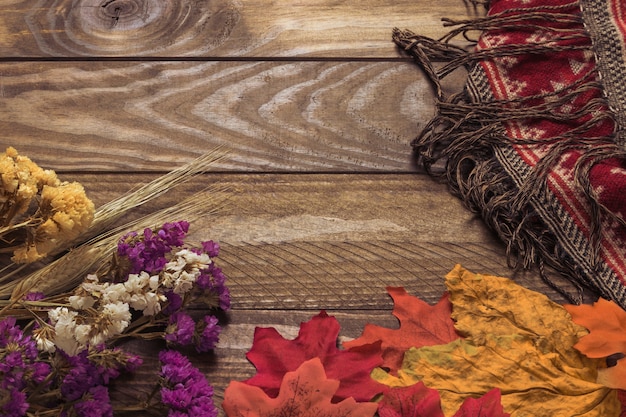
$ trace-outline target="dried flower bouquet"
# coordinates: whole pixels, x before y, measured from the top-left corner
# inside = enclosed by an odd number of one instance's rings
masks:
[[[0,415],[10,417],[33,416],[112,416],[116,407],[109,398],[109,384],[123,373],[132,373],[143,362],[141,357],[120,347],[120,340],[131,338],[164,340],[165,349],[159,354],[160,367],[159,378],[151,392],[146,392],[138,403],[116,408],[119,412],[161,408],[171,416],[216,416],[217,409],[212,400],[213,390],[205,378],[177,348],[183,346],[204,353],[215,348],[220,332],[218,313],[230,309],[230,297],[224,275],[213,259],[219,254],[219,244],[209,240],[194,245],[186,241],[191,221],[215,209],[222,199],[216,197],[212,208],[206,208],[206,201],[194,198],[118,227],[113,224],[127,211],[152,199],[202,171],[223,155],[219,151],[212,152],[96,210],[80,184],[60,181],[53,171],[42,169],[10,147],[0,158],[0,252],[9,258],[0,277]],[[41,266],[26,274],[19,274],[35,262]],[[185,218],[178,221],[167,221],[172,218]]]

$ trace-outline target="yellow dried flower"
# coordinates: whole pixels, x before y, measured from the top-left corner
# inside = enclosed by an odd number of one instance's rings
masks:
[[[76,238],[90,226],[94,217],[95,207],[86,195],[83,187],[79,183],[60,182],[54,171],[42,169],[27,157],[21,155],[13,148],[9,146],[4,155],[0,155],[0,235],[6,242],[11,242],[9,247],[2,248],[2,252],[13,252],[13,261],[17,263],[28,263],[40,259],[60,244]]]
[[[9,147],[6,151],[4,155],[0,156],[0,177],[1,181],[0,194],[0,226],[8,226],[14,222],[19,220],[19,216],[25,213],[29,207],[33,198],[37,195],[40,189],[45,185],[57,186],[60,182],[53,170],[44,170],[38,166],[27,157],[19,155],[13,147]]]
[[[38,216],[44,222],[30,230],[32,238],[23,248],[19,248],[14,254],[13,261],[17,263],[30,262],[44,257],[62,242],[73,240],[89,227],[93,219],[95,208],[93,202],[87,198],[83,186],[78,183],[67,183],[63,182],[57,188],[45,185],[41,193],[41,201]]]
[[[52,219],[57,224],[65,239],[73,239],[83,230],[87,228],[93,220],[94,214],[94,205],[92,201],[87,198],[83,186],[76,182],[71,183],[63,183],[56,187],[44,186],[42,193],[41,211],[45,213],[49,207]]]
[[[11,258],[13,262],[18,263],[29,263],[34,262],[42,258],[35,246],[23,246],[15,249],[13,257]]]

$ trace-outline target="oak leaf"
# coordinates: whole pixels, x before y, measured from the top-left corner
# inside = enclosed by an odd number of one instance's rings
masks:
[[[297,338],[290,340],[284,339],[275,328],[256,328],[252,347],[246,356],[256,368],[258,374],[243,382],[262,388],[268,395],[275,397],[278,393],[281,382],[286,372],[295,371],[304,362],[313,358],[319,357],[329,378],[339,380],[340,384],[334,396],[334,402],[353,396],[357,401],[368,401],[383,390],[383,386],[373,380],[370,376],[371,371],[382,363],[380,342],[364,345],[349,349],[338,349],[337,342],[340,326],[337,320],[323,311],[308,322],[302,322]]]
[[[440,392],[443,412],[447,415],[453,415],[467,397],[485,394],[495,387],[502,391],[502,405],[513,417],[530,416],[619,416],[620,405],[615,391],[596,383],[596,370],[599,360],[586,357],[572,347],[586,330],[572,322],[566,310],[543,295],[524,288],[507,279],[493,276],[474,274],[457,265],[446,277],[446,281],[457,329],[466,338],[455,340],[445,345],[411,348],[406,352],[401,370],[394,376],[378,368],[371,373],[375,379],[389,386],[409,386],[421,381],[427,386]]]
[[[459,338],[450,315],[452,310],[447,293],[442,296],[438,303],[432,306],[420,299],[410,295],[402,287],[387,287],[387,291],[394,301],[393,315],[400,321],[400,327],[396,329],[391,329],[371,324],[366,325],[360,337],[351,341],[344,342],[343,347],[350,348],[374,342],[380,340],[382,342],[383,358],[383,367],[388,367],[394,374],[401,366],[404,353],[408,348],[444,344]]]
[[[606,358],[617,354],[621,357],[626,354],[626,312],[614,302],[601,298],[592,305],[565,305],[566,310],[570,313],[574,322],[586,328],[590,332],[581,337],[574,347],[590,358]],[[620,359],[611,366],[601,365],[598,370],[598,382],[611,388],[626,389],[626,359]]]
[[[222,406],[228,417],[274,417],[287,416],[310,417],[373,417],[378,407],[376,403],[369,402],[359,403],[352,398],[347,398],[336,404],[331,403],[331,399],[339,386],[339,381],[326,378],[323,365],[318,357],[302,363],[296,371],[285,373],[277,398],[271,398],[260,388],[236,381],[232,381],[225,390],[224,399]]]

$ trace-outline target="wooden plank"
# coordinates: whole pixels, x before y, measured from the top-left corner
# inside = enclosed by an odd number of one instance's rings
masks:
[[[113,56],[204,57],[377,57],[396,58],[403,57],[390,41],[393,26],[415,29],[426,35],[440,37],[446,32],[441,23],[441,17],[465,18],[478,12],[460,0],[430,2],[405,0],[397,1],[374,1],[352,0],[336,1],[322,0],[290,2],[254,0],[179,1],[135,0],[69,0],[39,1],[20,0],[3,3],[0,7],[0,56],[5,57],[109,57]]]
[[[134,215],[145,214],[162,206],[168,207],[211,184],[218,184],[230,190],[227,207],[216,215],[207,217],[193,224],[190,239],[199,240],[215,239],[223,246],[218,262],[228,276],[237,309],[301,309],[372,310],[388,308],[390,301],[385,292],[385,286],[401,286],[430,302],[437,301],[445,290],[443,277],[458,263],[474,272],[513,277],[521,284],[544,293],[558,301],[564,301],[563,297],[543,281],[536,272],[515,272],[507,266],[504,245],[487,229],[482,221],[463,207],[460,201],[448,193],[444,186],[423,175],[373,174],[206,174],[166,194],[155,203],[135,211]],[[98,206],[137,183],[146,182],[153,176],[120,174],[96,175],[78,174],[71,177],[84,185]],[[211,196],[201,193],[196,196],[207,200],[207,208],[211,208]],[[565,289],[573,291],[571,286],[561,281]]]
[[[43,166],[57,170],[110,171],[169,170],[219,145],[225,146],[231,157],[215,168],[222,171],[413,171],[410,143],[419,129],[435,112],[431,88],[421,71],[412,63],[396,62],[253,62],[188,62],[114,63],[90,62],[0,63],[0,147],[13,146]],[[460,89],[464,78],[460,74],[453,86]]]

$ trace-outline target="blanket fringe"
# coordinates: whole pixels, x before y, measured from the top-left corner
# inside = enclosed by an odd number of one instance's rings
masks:
[[[455,26],[448,34],[437,41],[406,30],[393,29],[393,41],[412,56],[428,77],[435,91],[437,113],[412,142],[418,161],[430,175],[443,177],[453,192],[463,200],[470,210],[480,214],[489,227],[506,243],[509,264],[512,268],[537,266],[544,280],[572,302],[581,303],[584,289],[601,292],[596,285],[590,285],[589,275],[594,271],[584,271],[567,253],[530,203],[531,199],[547,187],[547,176],[564,151],[575,150],[581,153],[574,170],[575,181],[588,202],[592,224],[590,236],[594,269],[599,267],[602,234],[601,219],[606,216],[626,226],[626,222],[602,204],[590,184],[589,173],[595,165],[610,158],[626,159],[626,154],[615,143],[615,132],[606,136],[593,136],[593,129],[608,120],[615,125],[614,116],[607,108],[606,98],[600,95],[569,114],[560,110],[564,104],[572,103],[574,97],[591,90],[602,91],[596,72],[591,70],[575,83],[559,91],[511,100],[478,100],[478,93],[469,82],[464,91],[448,95],[444,94],[443,79],[461,66],[471,73],[478,62],[499,57],[532,54],[547,54],[561,51],[589,49],[589,41],[580,17],[562,12],[576,3],[561,6],[510,9],[502,13],[470,20],[456,21],[444,18],[444,26]],[[522,23],[526,29],[535,27],[550,31],[560,42],[547,41],[524,45],[512,44],[476,51],[453,45],[450,41],[459,36],[474,43],[470,36],[472,32],[496,29],[518,29]],[[529,145],[538,144],[552,146],[548,156],[538,162],[523,183],[517,185],[503,168],[495,154],[505,143]],[[544,119],[564,123],[579,120],[586,115],[587,121],[558,136],[540,139],[529,137],[512,138],[507,136],[503,121]],[[576,294],[572,294],[552,282],[544,269],[547,264],[567,277],[576,288]],[[443,161],[443,171],[438,169]]]

